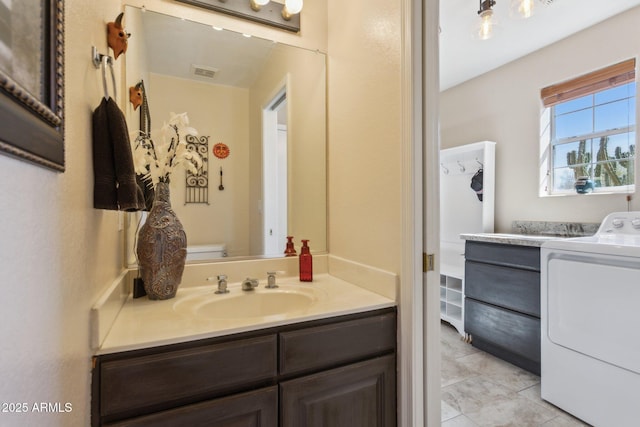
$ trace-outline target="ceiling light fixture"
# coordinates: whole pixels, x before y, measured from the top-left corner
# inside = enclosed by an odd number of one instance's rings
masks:
[[[496,30],[500,28],[495,18],[493,7],[496,5],[496,0],[479,0],[480,7],[477,13],[481,20],[474,25],[474,37],[481,40],[486,40],[492,37]],[[524,19],[530,18],[534,13],[534,8],[537,9],[541,6],[536,4],[536,0],[510,0],[509,14],[511,18]],[[550,5],[556,0],[537,0],[545,7]]]
[[[513,18],[517,18],[526,19],[532,16],[534,12],[534,0],[510,0],[510,16]]]
[[[479,0],[479,4],[480,4],[478,12],[477,12],[480,18],[480,22],[479,26],[476,31],[477,37],[481,40],[486,40],[492,37],[496,23],[494,18],[492,9],[496,4],[496,0]]]

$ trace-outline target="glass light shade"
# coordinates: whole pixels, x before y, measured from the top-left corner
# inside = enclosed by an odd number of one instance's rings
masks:
[[[268,4],[270,0],[253,0],[254,3],[260,6],[264,6]]]
[[[285,0],[285,7],[287,10],[289,14],[295,14],[300,13],[303,7],[303,0]]]
[[[510,0],[510,16],[513,18],[519,18],[524,19],[528,18],[532,16],[534,12],[534,0]]]
[[[476,30],[476,37],[481,40],[485,40],[489,39],[493,36],[495,23],[493,19],[493,10],[485,10],[480,15],[480,21],[479,25]]]

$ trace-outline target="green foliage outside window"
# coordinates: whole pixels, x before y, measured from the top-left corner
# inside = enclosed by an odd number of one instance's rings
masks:
[[[612,157],[608,151],[609,136],[604,136],[599,138],[596,156],[596,162],[592,163],[592,154],[586,139],[580,140],[577,150],[572,150],[567,153],[567,164],[573,171],[573,179],[576,180],[580,177],[586,176],[591,178],[594,182],[596,187],[615,187],[619,186],[630,185],[635,182],[635,145],[628,145],[628,151],[623,151],[622,147],[616,146]]]

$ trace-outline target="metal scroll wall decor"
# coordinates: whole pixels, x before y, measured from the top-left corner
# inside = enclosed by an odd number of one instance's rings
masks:
[[[199,175],[194,175],[188,170],[186,174],[186,189],[185,204],[209,204],[208,195],[208,185],[209,181],[208,170],[208,146],[209,136],[204,136],[186,135],[187,149],[194,151],[199,154],[202,160],[202,167]]]

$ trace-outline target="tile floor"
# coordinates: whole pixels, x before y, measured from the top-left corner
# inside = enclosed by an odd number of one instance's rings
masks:
[[[469,427],[502,426],[527,427],[531,426],[558,427],[589,426],[540,398],[540,377],[475,348],[461,340],[456,330],[446,322],[441,323],[441,369],[442,427]]]

